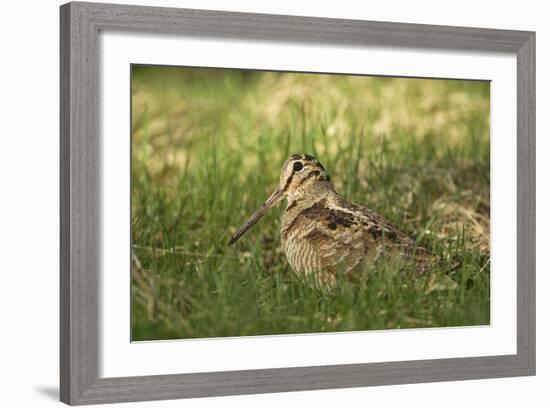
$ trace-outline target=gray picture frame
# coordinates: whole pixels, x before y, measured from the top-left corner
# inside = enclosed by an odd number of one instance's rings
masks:
[[[69,404],[87,404],[307,390],[534,375],[535,371],[535,32],[287,16],[77,2],[61,6],[60,121],[60,214],[61,222],[60,245],[60,400]],[[99,109],[99,70],[98,37],[101,30],[178,35],[361,46],[370,45],[512,53],[517,57],[517,353],[513,355],[305,367],[116,378],[99,378],[99,248],[100,244],[99,201],[100,188],[99,169],[100,157],[98,113]]]

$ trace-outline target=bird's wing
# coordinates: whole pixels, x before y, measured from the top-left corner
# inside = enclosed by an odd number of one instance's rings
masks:
[[[347,202],[338,196],[337,201],[342,211],[349,211],[350,214],[354,214],[356,221],[363,225],[363,238],[366,243],[367,248],[377,247],[379,253],[382,252],[398,255],[405,260],[412,260],[414,265],[418,271],[423,272],[433,260],[433,254],[425,248],[419,245],[410,237],[397,229],[393,224],[377,213],[369,209],[353,203]]]
[[[339,270],[346,272],[356,268],[365,258],[368,250],[366,242],[363,238],[364,228],[362,221],[357,215],[333,205],[325,200],[321,200],[311,207],[301,212],[298,217],[303,217],[309,220],[297,220],[300,224],[310,226],[300,234],[300,242],[308,247],[306,253],[310,253],[313,258],[315,258],[321,269],[328,270],[335,273]]]

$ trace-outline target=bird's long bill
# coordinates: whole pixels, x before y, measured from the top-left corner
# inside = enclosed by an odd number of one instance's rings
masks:
[[[283,190],[278,189],[273,193],[272,193],[262,206],[257,209],[252,215],[235,233],[231,238],[229,242],[229,246],[233,244],[253,226],[260,218],[266,214],[268,210],[272,208],[280,202],[283,197]]]

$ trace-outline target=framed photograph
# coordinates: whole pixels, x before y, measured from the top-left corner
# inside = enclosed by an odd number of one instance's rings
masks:
[[[533,32],[88,3],[69,3],[61,7],[61,401],[75,405],[535,375],[535,36]]]

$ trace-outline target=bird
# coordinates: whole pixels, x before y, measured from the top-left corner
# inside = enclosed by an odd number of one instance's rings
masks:
[[[296,153],[291,155],[284,163],[280,172],[279,185],[267,199],[236,231],[229,240],[229,245],[233,245],[271,209],[286,199],[287,204],[282,214],[280,229],[281,245],[291,269],[298,275],[313,277],[312,281],[317,285],[333,287],[336,283],[338,276],[353,276],[370,264],[374,264],[384,259],[388,262],[399,262],[401,270],[413,270],[411,276],[416,277],[420,274],[427,271],[434,258],[433,254],[424,247],[417,245],[415,241],[373,210],[346,200],[336,192],[331,177],[320,162],[313,155]]]

